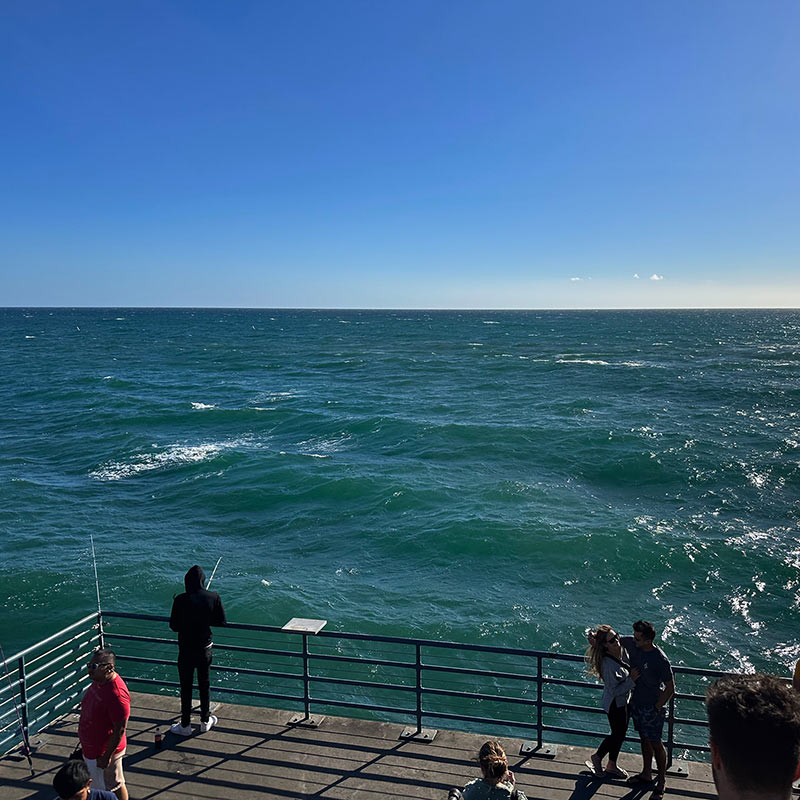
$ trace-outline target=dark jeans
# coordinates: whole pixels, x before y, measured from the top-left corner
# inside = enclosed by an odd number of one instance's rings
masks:
[[[204,722],[208,720],[210,715],[210,688],[209,671],[212,660],[212,646],[190,650],[180,649],[178,657],[178,669],[181,693],[181,725],[185,727],[190,724],[194,672],[197,671],[197,681],[199,690],[201,721]]]
[[[597,751],[597,755],[601,760],[607,753],[611,761],[616,762],[627,730],[629,718],[627,705],[620,707],[613,703],[607,715],[611,729],[611,733],[604,739]]]

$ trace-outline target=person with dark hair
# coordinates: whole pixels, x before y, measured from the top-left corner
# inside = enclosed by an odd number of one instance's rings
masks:
[[[201,733],[207,732],[217,721],[217,717],[210,714],[210,667],[212,660],[212,636],[210,626],[222,626],[226,624],[226,617],[219,594],[205,589],[205,575],[201,567],[195,565],[189,569],[184,578],[185,591],[174,598],[170,619],[170,628],[178,633],[179,652],[178,657],[178,668],[181,696],[181,721],[171,726],[171,733],[183,736],[190,736],[193,730],[190,724],[192,701],[193,678],[196,669],[200,701]]]
[[[527,800],[524,793],[515,788],[515,781],[513,773],[509,771],[507,757],[499,742],[490,740],[484,743],[479,752],[478,759],[482,774],[482,778],[473,780],[464,787],[462,795],[464,800]]]
[[[56,773],[53,779],[53,787],[61,800],[116,800],[115,795],[109,791],[90,788],[92,781],[89,770],[84,761],[71,759],[64,764]]]
[[[93,783],[98,789],[112,791],[119,800],[129,800],[122,767],[122,759],[126,751],[126,727],[130,712],[130,694],[123,680],[115,671],[115,653],[109,649],[96,649],[87,665],[88,674],[92,681],[81,701],[78,731],[83,757]]]
[[[638,674],[637,670],[631,667],[627,651],[622,647],[619,636],[610,625],[600,625],[594,630],[588,633],[589,647],[585,657],[588,673],[602,679],[604,686],[602,705],[609,721],[611,732],[601,743],[597,751],[585,762],[593,774],[606,777],[628,779],[628,773],[616,765],[617,759],[626,734],[629,719],[628,710],[628,702]],[[608,755],[607,767],[603,771],[602,760]]]
[[[713,777],[720,800],[791,800],[793,782],[800,777],[800,696],[782,680],[774,676],[756,673],[747,675],[726,675],[708,687],[706,699]]]
[[[631,670],[637,669],[638,675],[631,699],[630,712],[635,728],[639,734],[643,763],[641,772],[628,778],[628,783],[635,786],[653,784],[652,762],[655,757],[657,769],[656,783],[649,800],[662,800],[665,791],[667,756],[662,740],[663,728],[666,717],[665,707],[676,691],[670,662],[661,649],[653,643],[657,632],[650,622],[639,620],[633,624],[633,637],[621,637],[621,644],[629,653]]]

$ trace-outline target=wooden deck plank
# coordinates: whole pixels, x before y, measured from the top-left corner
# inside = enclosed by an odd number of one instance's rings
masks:
[[[325,798],[331,800],[394,800],[398,798],[445,799],[450,786],[461,786],[477,775],[476,754],[486,735],[441,730],[433,742],[400,741],[398,737],[404,725],[329,716],[318,729],[289,725],[293,712],[223,703],[215,710],[220,722],[209,733],[183,738],[166,733],[162,750],[154,750],[153,737],[156,728],[165,733],[178,716],[179,700],[170,696],[134,693],[125,770],[131,800],[216,800],[234,795],[240,798]],[[519,785],[531,800],[636,800],[649,797],[649,792],[631,789],[621,782],[602,781],[582,773],[588,749],[560,744],[556,760],[519,756],[521,740],[502,738]],[[13,756],[0,760],[0,800],[53,800],[52,776],[77,743],[77,717],[74,713],[36,737],[42,741],[34,756],[35,776],[31,778],[26,762]],[[667,797],[707,800],[716,797],[709,766],[691,762],[689,778],[669,777]],[[620,764],[635,771],[641,759],[634,753],[622,753]]]

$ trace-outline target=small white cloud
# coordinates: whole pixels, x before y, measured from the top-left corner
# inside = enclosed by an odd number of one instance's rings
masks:
[[[640,277],[638,273],[634,273],[633,278],[638,280]]]
[[[653,281],[660,281],[664,279],[663,275],[659,275],[655,273],[650,276],[650,280]]]
[[[583,280],[579,277],[571,277],[569,281],[576,282]]]

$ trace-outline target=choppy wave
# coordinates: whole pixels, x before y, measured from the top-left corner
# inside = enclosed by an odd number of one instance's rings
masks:
[[[243,445],[252,443],[250,439],[238,439],[233,441],[215,442],[193,445],[177,444],[162,448],[155,446],[152,452],[139,453],[132,456],[127,460],[107,462],[89,473],[90,478],[100,481],[119,481],[157,470],[166,470],[176,467],[210,461],[226,451],[234,450]]]
[[[32,596],[64,625],[93,603],[81,574],[87,531],[100,543],[100,581],[112,584],[118,607],[162,613],[188,564],[213,562],[224,549],[229,570],[218,584],[244,621],[271,622],[274,609],[305,617],[324,613],[330,627],[579,650],[582,626],[605,620],[624,627],[635,617],[652,618],[675,660],[703,667],[784,670],[799,653],[800,597],[797,492],[800,482],[800,367],[797,312],[608,313],[192,311],[143,309],[38,311],[0,311],[5,344],[0,356],[8,399],[0,459],[4,496],[0,575],[13,598],[11,642],[20,644],[32,620]],[[118,312],[127,325],[108,326]],[[39,343],[25,342],[35,328]]]

